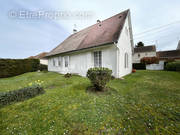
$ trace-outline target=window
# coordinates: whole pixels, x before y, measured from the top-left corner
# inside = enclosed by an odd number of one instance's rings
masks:
[[[126,26],[125,30],[127,37],[128,35],[128,28]]]
[[[124,60],[125,68],[128,68],[128,53],[125,53],[124,59],[125,58]]]
[[[68,67],[69,65],[69,56],[65,56],[64,58],[65,62],[65,67]]]
[[[58,60],[58,66],[62,66],[62,57],[59,57]]]
[[[56,64],[55,59],[54,57],[52,61],[53,61],[53,66],[57,65]]]
[[[102,52],[101,51],[97,51],[95,52],[94,53],[94,67],[101,67],[102,65]]]
[[[140,58],[140,54],[138,54],[138,58]]]

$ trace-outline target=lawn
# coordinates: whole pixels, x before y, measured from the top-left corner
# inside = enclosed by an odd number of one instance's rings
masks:
[[[28,73],[15,77],[3,79],[0,79],[0,92],[8,91],[25,87],[30,83],[39,80],[44,81],[43,85],[45,89],[46,93],[25,101],[12,104],[1,108],[0,111],[0,135],[19,134],[25,134],[32,135],[37,134],[41,135],[62,134],[76,135],[83,134],[81,135],[108,134],[127,134],[148,135],[153,134],[174,135],[180,133],[180,73],[176,72],[158,71],[139,71],[135,73],[127,76],[123,79],[125,80],[114,79],[107,85],[112,88],[112,90],[104,93],[99,93],[87,92],[86,89],[90,84],[89,80],[83,77],[75,76],[71,78],[65,78],[61,75],[53,72],[41,73],[36,72]]]

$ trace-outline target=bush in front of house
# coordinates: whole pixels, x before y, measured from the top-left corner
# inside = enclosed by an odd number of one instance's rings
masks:
[[[63,76],[66,78],[68,78],[72,77],[72,74],[71,73],[67,73]]]
[[[38,70],[39,68],[40,61],[37,59],[0,59],[0,78],[3,78],[10,77],[22,74],[28,72],[33,72]]]
[[[133,69],[140,70],[145,70],[146,69],[146,65],[143,63],[133,63]]]
[[[106,85],[111,79],[112,70],[111,70],[107,68],[101,67],[103,68],[90,68],[87,72],[87,76],[90,80],[92,84],[96,91],[104,91],[106,87]]]
[[[159,58],[157,57],[145,57],[141,59],[140,62],[144,64],[159,64]]]
[[[169,71],[180,71],[180,61],[175,61],[177,62],[170,62],[166,64],[165,69]]]
[[[1,106],[11,104],[13,102],[23,101],[30,98],[35,97],[37,95],[45,93],[44,89],[40,86],[38,85],[34,85],[29,87],[28,87],[17,90],[6,92],[0,93],[0,104]]]

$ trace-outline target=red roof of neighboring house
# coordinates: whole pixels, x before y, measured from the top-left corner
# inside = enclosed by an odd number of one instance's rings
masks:
[[[138,53],[149,52],[156,52],[156,46],[154,45],[150,45],[152,46],[148,46],[138,47],[134,48],[134,53]]]
[[[43,52],[35,56],[31,56],[27,58],[29,59],[46,59],[44,57],[49,53],[47,52]]]
[[[118,39],[125,22],[127,16],[129,12],[129,10],[127,10],[123,12],[116,15],[105,20],[95,24],[80,31],[71,35],[66,39],[59,45],[49,53],[48,52],[47,57],[50,56],[62,53],[70,52],[80,50],[98,46],[112,43],[117,41]]]
[[[157,56],[161,59],[180,59],[180,50],[171,50],[169,51],[161,51],[157,52]]]

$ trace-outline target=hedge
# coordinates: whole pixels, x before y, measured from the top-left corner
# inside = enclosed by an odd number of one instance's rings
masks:
[[[165,69],[165,70],[172,71],[180,71],[180,61],[175,61],[177,62],[170,62],[166,64]]]
[[[40,64],[38,69],[41,71],[47,71],[48,70],[48,66],[43,64]]]
[[[6,92],[0,93],[0,104],[1,106],[11,104],[13,102],[23,101],[30,98],[37,96],[35,95],[43,94],[45,92],[43,88],[41,86],[37,85],[38,86],[33,86],[24,88],[17,90]]]
[[[141,70],[145,70],[146,68],[146,64],[142,63],[133,63],[133,69]]]
[[[111,80],[111,78],[112,70],[108,69],[109,68],[105,68],[101,67],[103,68],[90,68],[87,72],[87,76],[90,80],[92,84],[97,91],[104,91],[107,83]]]
[[[159,58],[157,57],[143,57],[140,61],[142,62],[140,63],[149,64],[159,64]]]
[[[0,78],[12,77],[13,76],[19,75],[24,73],[29,72],[37,71],[39,67],[40,61],[37,59],[0,59]]]

